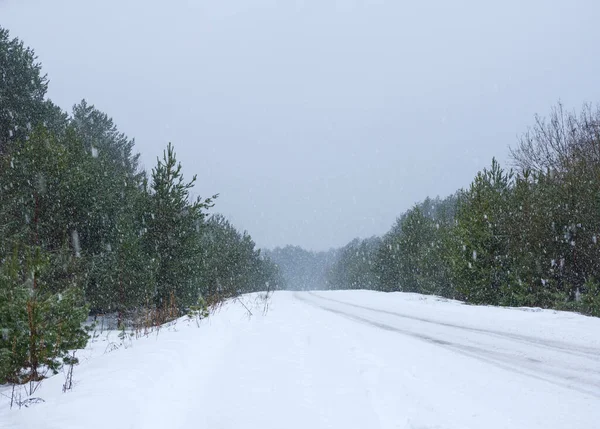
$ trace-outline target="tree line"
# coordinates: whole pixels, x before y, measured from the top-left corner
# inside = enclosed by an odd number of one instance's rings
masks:
[[[431,294],[463,300],[468,303],[510,306],[531,306],[579,311],[586,314],[600,316],[600,128],[600,108],[585,104],[580,112],[568,111],[559,103],[547,118],[536,116],[534,124],[510,151],[514,167],[506,170],[494,159],[489,167],[480,171],[467,189],[462,189],[447,198],[426,199],[403,214],[384,237],[353,241],[341,250],[341,256],[329,274],[329,284],[337,288],[364,288],[385,291],[401,291]]]
[[[284,283],[289,290],[304,290],[327,289],[331,288],[327,274],[336,262],[338,250],[334,249],[324,252],[319,252],[309,251],[297,246],[288,245],[284,247],[278,247],[272,250],[268,250],[266,254],[278,267]]]
[[[190,194],[197,177],[186,180],[171,143],[149,174],[141,169],[133,141],[119,131],[109,116],[83,100],[68,114],[46,98],[48,81],[32,50],[0,27],[0,382],[22,383],[38,380],[70,360],[69,351],[83,347],[89,338],[82,324],[90,314],[117,313],[120,323],[140,311],[152,312],[154,324],[182,315],[191,307],[204,306],[245,292],[279,288],[282,281],[276,265],[263,255],[246,232],[240,233],[223,216],[207,214],[219,195],[193,199]]]

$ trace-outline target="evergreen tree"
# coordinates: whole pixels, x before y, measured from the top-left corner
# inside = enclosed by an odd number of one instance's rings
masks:
[[[280,289],[283,285],[283,280],[276,265],[270,259],[255,248],[255,244],[247,232],[240,233],[221,215],[212,215],[204,225],[201,244],[202,254],[202,295],[209,297],[229,297],[251,292]]]
[[[423,203],[417,205],[399,218],[393,228],[384,238],[377,252],[375,263],[375,269],[379,275],[383,290],[398,290],[441,295],[455,298],[455,291],[452,282],[451,264],[450,259],[451,237],[457,201],[455,196],[451,196],[443,200],[427,198]]]
[[[157,260],[155,302],[159,308],[169,307],[174,299],[178,308],[183,308],[197,302],[199,295],[200,268],[197,262],[200,251],[198,238],[205,214],[205,210],[213,206],[213,202],[217,195],[203,200],[199,197],[191,203],[189,193],[195,182],[196,176],[189,182],[184,181],[181,164],[177,162],[174,147],[170,143],[164,153],[162,160],[158,159],[157,165],[152,171],[152,192],[150,206],[151,216],[148,222],[147,247]]]
[[[120,316],[124,312],[148,302],[152,298],[156,264],[144,246],[143,240],[149,216],[150,205],[144,172],[139,169],[139,155],[133,152],[134,142],[118,131],[111,118],[96,109],[84,100],[73,108],[72,126],[80,142],[80,148],[85,159],[85,168],[78,170],[85,176],[78,179],[79,184],[85,181],[85,186],[76,185],[72,188],[82,190],[74,207],[79,209],[73,216],[81,215],[78,227],[81,247],[89,260],[90,269],[86,291],[87,297],[95,312],[107,312],[118,311]]]
[[[375,255],[381,244],[381,239],[377,237],[372,237],[365,240],[355,239],[341,249],[339,256],[336,262],[331,268],[328,273],[329,287],[333,289],[371,289],[380,290],[378,273],[374,270]]]
[[[0,27],[0,153],[5,152],[9,143],[13,144],[18,141],[24,141],[33,129],[42,124],[58,133],[66,123],[66,115],[58,108],[49,101],[45,99],[48,83],[47,77],[42,74],[41,67],[32,49],[24,46],[23,42],[15,38],[11,38],[8,31]]]
[[[497,305],[505,302],[505,298],[510,300],[512,280],[507,235],[507,221],[509,217],[509,201],[512,172],[506,173],[494,158],[490,169],[485,169],[479,173],[468,190],[460,196],[456,220],[457,224],[455,230],[454,276],[458,293],[469,302],[479,304],[484,303]]]
[[[85,347],[88,337],[81,325],[87,316],[87,309],[84,304],[83,295],[76,278],[57,279],[53,270],[48,271],[49,259],[54,256],[37,247],[30,247],[21,252],[17,251],[0,266],[0,326],[2,326],[2,336],[0,340],[0,383],[8,382],[20,384],[43,379],[49,371],[56,374],[61,365],[66,361],[72,362],[69,351]]]
[[[0,242],[0,324],[3,333],[0,343],[0,381],[18,382],[36,381],[43,378],[42,368],[56,371],[70,350],[84,346],[88,338],[81,326],[87,315],[81,288],[83,280],[80,257],[74,245],[68,220],[69,194],[66,167],[69,163],[69,154],[62,142],[46,130],[40,129],[29,139],[0,157],[0,176],[1,226],[3,233]]]

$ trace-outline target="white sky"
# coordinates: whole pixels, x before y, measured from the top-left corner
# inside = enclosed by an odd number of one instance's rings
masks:
[[[600,59],[598,55],[600,2],[589,0],[555,1],[528,0],[493,2],[474,1],[294,0],[229,0],[207,1],[105,0],[101,2],[74,0],[0,0],[0,24],[35,49],[50,79],[49,97],[66,110],[83,98],[112,116],[121,131],[134,138],[148,171],[169,141],[173,142],[188,178],[198,173],[198,195],[221,194],[215,210],[228,216],[238,228],[247,229],[260,247],[292,244],[318,250],[344,245],[353,238],[385,233],[399,214],[427,196],[446,195],[468,185],[478,170],[488,165],[494,155],[502,162],[508,161],[508,148],[532,121],[535,113],[545,114],[560,98],[569,108],[579,108],[584,101],[600,102]]]

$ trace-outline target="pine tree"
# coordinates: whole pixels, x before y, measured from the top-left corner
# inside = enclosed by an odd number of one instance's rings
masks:
[[[456,220],[454,257],[453,262],[454,276],[458,293],[470,303],[500,305],[509,293],[512,281],[507,235],[507,220],[509,216],[509,201],[512,172],[506,173],[494,158],[490,169],[485,169],[479,173],[468,190],[460,196]]]
[[[199,198],[190,202],[190,191],[196,180],[195,175],[189,183],[184,181],[181,164],[177,162],[174,147],[170,143],[164,153],[162,160],[158,159],[157,166],[152,170],[151,197],[150,207],[151,217],[148,222],[147,246],[157,260],[155,303],[160,308],[167,308],[175,298],[178,309],[197,303],[199,295],[200,268],[198,263],[199,249],[199,235],[206,210],[213,206],[213,202],[217,195],[203,200]]]
[[[0,343],[1,369],[0,380],[16,383],[39,380],[45,376],[41,369],[56,371],[70,350],[86,345],[87,337],[81,326],[87,315],[81,287],[83,280],[81,262],[74,247],[68,221],[69,193],[66,166],[70,164],[68,151],[58,138],[44,129],[39,129],[27,140],[0,157],[0,176],[1,226],[4,233],[0,240],[0,328],[3,334]]]
[[[0,266],[0,326],[2,326],[2,336],[0,340],[0,383],[7,382],[19,384],[40,381],[50,372],[54,375],[65,361],[71,359],[69,351],[85,347],[88,337],[81,325],[88,315],[82,291],[76,278],[66,278],[59,281],[52,270],[48,270],[50,259],[55,256],[37,247],[26,247],[20,251],[15,251],[11,258]]]
[[[380,289],[379,278],[377,273],[374,268],[375,255],[381,244],[381,240],[377,237],[372,237],[364,240],[354,239],[341,249],[338,259],[328,272],[329,285],[331,289]]]
[[[440,295],[455,298],[456,294],[453,283],[450,252],[452,246],[451,233],[453,229],[457,200],[454,195],[443,200],[427,198],[424,202],[418,204],[398,218],[394,226],[384,237],[375,256],[374,269],[378,274],[382,289],[387,291],[398,290]]]
[[[47,77],[42,74],[41,67],[32,49],[24,46],[23,42],[15,38],[11,38],[8,31],[0,27],[0,154],[6,151],[9,144],[25,140],[32,130],[41,124],[55,132],[59,132],[66,124],[66,115],[58,108],[49,101],[45,99],[48,83]]]
[[[221,215],[213,215],[205,223],[202,230],[201,251],[202,295],[211,298],[226,298],[245,293],[267,290],[274,290],[282,287],[282,280],[278,268],[264,255],[255,247],[255,243],[247,232],[240,233],[230,222]]]
[[[155,267],[152,256],[145,251],[143,243],[149,208],[149,197],[145,184],[144,172],[139,169],[139,155],[133,152],[134,142],[118,131],[111,118],[84,100],[73,108],[72,128],[79,142],[78,150],[81,154],[80,168],[76,168],[77,183],[71,184],[70,188],[77,197],[73,202],[72,218],[77,220],[77,228],[81,248],[90,268],[87,279],[86,294],[94,312],[118,312],[120,318],[126,312],[147,302],[152,295]]]

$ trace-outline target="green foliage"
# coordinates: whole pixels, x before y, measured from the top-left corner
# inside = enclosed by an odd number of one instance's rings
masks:
[[[6,257],[4,263],[0,265],[0,384],[17,377],[21,370],[23,361],[23,343],[27,336],[27,301],[29,297],[28,289],[19,284],[19,258],[16,249],[13,254]]]
[[[328,273],[328,282],[329,288],[336,289],[379,289],[379,278],[377,273],[374,269],[374,265],[376,252],[381,244],[381,238],[374,237],[364,240],[356,239],[341,249],[336,262],[331,268]]]
[[[527,166],[517,173],[504,171],[495,159],[490,167],[479,172],[470,187],[443,201],[428,199],[402,215],[384,238],[376,254],[374,268],[380,281],[379,289],[388,291],[399,290],[436,294],[465,300],[469,303],[568,309],[598,315],[598,286],[592,279],[600,278],[600,179],[600,157],[596,152],[600,111],[593,113],[588,107],[579,118],[556,109],[549,123],[540,120],[519,153],[518,164]],[[569,130],[561,128],[561,123],[569,123]]]
[[[84,304],[84,298],[74,279],[65,278],[59,285],[55,275],[49,269],[49,263],[53,256],[37,247],[15,250],[12,256],[0,266],[0,329],[2,334],[0,340],[0,383],[8,382],[19,383],[42,380],[47,372],[56,373],[65,360],[71,359],[68,351],[84,347],[88,337],[82,326],[88,311]]]
[[[201,248],[202,288],[201,292],[203,296],[219,296],[228,297],[250,292],[269,290],[276,290],[282,288],[282,279],[276,265],[267,257],[263,256],[259,250],[255,249],[255,244],[246,232],[240,233],[222,215],[215,215],[210,217],[203,227],[202,232]]]
[[[200,319],[206,318],[211,315],[206,302],[201,296],[196,304],[192,305],[188,308],[188,317],[191,319],[195,319],[199,320]]]
[[[506,173],[494,159],[490,170],[485,169],[477,175],[469,190],[460,196],[454,232],[455,241],[459,248],[455,248],[454,260],[454,278],[458,294],[469,302],[479,304],[485,303],[497,305],[511,299],[511,268],[509,261],[507,221],[509,217],[509,201],[512,172]]]
[[[599,275],[600,248],[598,247],[600,184],[595,178],[600,177],[598,165],[586,161],[570,162],[568,170],[558,173],[525,170],[517,174],[505,172],[494,159],[491,167],[480,172],[468,189],[444,201],[428,200],[405,213],[386,236],[377,252],[375,268],[379,275],[382,290],[400,290],[434,294],[461,299],[478,304],[567,308],[592,314],[595,304],[593,283],[585,283]],[[575,302],[580,294],[581,302]]]
[[[375,269],[379,276],[382,290],[392,291],[397,290],[430,294],[435,294],[454,297],[455,292],[452,286],[452,279],[450,268],[449,254],[451,246],[451,237],[450,233],[456,208],[456,198],[452,196],[444,200],[435,200],[427,199],[400,217],[393,228],[384,238],[378,250],[375,265]]]
[[[199,249],[199,235],[205,215],[204,211],[213,206],[213,201],[217,196],[203,200],[199,197],[191,203],[189,193],[196,179],[195,175],[189,183],[184,182],[181,164],[177,162],[173,146],[170,143],[164,153],[162,160],[158,159],[157,165],[152,171],[152,176],[150,210],[151,216],[148,220],[148,232],[146,240],[149,251],[157,259],[155,303],[160,308],[168,305],[173,294],[178,308],[184,308],[196,302],[199,296],[200,267],[198,263]]]
[[[32,129],[42,124],[57,131],[66,123],[66,116],[55,106],[49,101],[44,99],[47,89],[48,81],[41,71],[41,66],[38,62],[34,52],[29,48],[24,46],[23,42],[15,38],[11,38],[8,31],[0,27],[0,154],[6,151],[8,146],[24,140]]]
[[[87,315],[81,287],[83,276],[82,265],[72,244],[73,225],[68,212],[72,196],[69,185],[74,184],[69,176],[69,166],[75,162],[77,151],[70,151],[69,144],[73,142],[73,133],[68,130],[60,138],[43,128],[37,128],[26,141],[12,147],[0,158],[1,172],[0,177],[1,225],[3,233],[0,243],[1,298],[0,325],[4,335],[0,346],[2,358],[0,379],[13,382],[36,381],[44,377],[40,369],[56,372],[69,350],[85,346],[87,337],[81,326]]]
[[[582,311],[593,316],[600,317],[600,284],[593,279],[589,279],[584,285],[584,291],[581,302]]]
[[[87,279],[86,296],[96,312],[125,311],[146,303],[153,298],[156,266],[153,256],[145,247],[144,237],[151,207],[150,195],[147,191],[145,175],[138,167],[139,154],[133,154],[133,142],[117,130],[112,120],[108,116],[83,101],[73,108],[72,128],[79,143],[80,159],[70,175],[77,181],[68,188],[76,197],[71,206],[73,210],[69,218],[77,221],[76,227],[80,243],[90,267]]]
[[[41,74],[41,65],[37,63],[34,52],[17,39],[11,39],[7,30],[0,28],[0,153],[4,151],[5,146],[8,142],[22,139],[26,134],[27,130],[41,118],[44,105],[44,99],[47,89],[47,78]]]
[[[85,345],[87,336],[81,325],[88,313],[117,312],[121,328],[126,314],[152,313],[158,315],[156,320],[179,316],[187,309],[206,315],[206,302],[214,303],[221,284],[225,285],[228,296],[256,290],[280,288],[281,280],[277,267],[260,253],[248,233],[240,234],[223,220],[207,223],[205,217],[215,198],[190,200],[190,191],[196,179],[185,183],[181,167],[170,144],[154,169],[149,183],[145,172],[139,168],[139,155],[134,152],[134,142],[120,133],[110,117],[84,101],[75,106],[70,117],[45,98],[47,83],[33,52],[0,28],[0,382],[22,383],[42,379],[46,371],[54,372],[64,363],[76,363],[70,352]],[[207,241],[207,229],[217,238]]]

